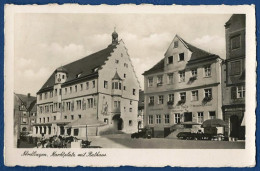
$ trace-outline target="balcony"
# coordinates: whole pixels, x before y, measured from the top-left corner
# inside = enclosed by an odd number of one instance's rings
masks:
[[[190,84],[194,82],[196,79],[197,81],[197,76],[193,76],[189,78],[188,84]]]
[[[178,105],[181,105],[185,103],[187,101],[184,99],[182,99],[178,101]]]
[[[209,97],[204,97],[203,101],[202,99],[203,104],[205,104],[213,99],[212,98],[211,96],[207,96]]]

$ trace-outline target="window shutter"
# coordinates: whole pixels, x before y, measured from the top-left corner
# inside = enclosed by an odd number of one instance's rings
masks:
[[[231,87],[231,99],[236,99],[236,87]]]

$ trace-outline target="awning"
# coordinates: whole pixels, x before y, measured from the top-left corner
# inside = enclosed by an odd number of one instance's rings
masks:
[[[66,125],[65,127],[70,127],[85,126],[102,126],[107,124],[103,122],[98,120],[95,118],[90,118],[84,117],[79,119],[78,119]]]
[[[226,122],[220,119],[210,119],[205,121],[204,121],[201,126],[202,128],[211,127],[223,127],[228,125]]]

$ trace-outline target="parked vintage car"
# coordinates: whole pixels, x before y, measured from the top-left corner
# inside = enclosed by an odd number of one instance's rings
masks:
[[[150,139],[152,136],[152,130],[147,128],[142,128],[144,129],[139,129],[138,132],[136,132],[132,134],[131,133],[131,138],[146,138]]]

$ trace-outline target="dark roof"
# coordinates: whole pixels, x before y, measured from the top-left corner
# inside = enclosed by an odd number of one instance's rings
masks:
[[[14,106],[17,110],[18,108],[21,104],[25,104],[23,105],[26,107],[27,111],[31,111],[34,107],[35,105],[36,107],[36,97],[32,96],[28,97],[28,95],[18,94],[15,93],[14,96]]]
[[[218,58],[218,56],[214,54],[208,52],[198,48],[192,45],[181,38],[180,36],[176,35],[176,38],[177,36],[179,40],[183,42],[187,49],[189,49],[192,53],[190,60],[189,59],[188,63],[192,63],[196,61],[206,60],[210,59],[214,59]],[[155,65],[150,69],[144,72],[143,75],[155,73],[159,72],[164,71],[164,58],[161,60]]]
[[[78,60],[63,66],[64,69],[67,73],[67,79],[65,83],[75,80],[97,73],[97,70],[94,70],[101,67],[102,66],[113,51],[116,46],[117,45],[109,45],[108,47],[104,49],[90,55]],[[53,72],[51,76],[49,78],[41,88],[38,92],[38,93],[49,89],[52,88],[55,83],[55,72]]]
[[[159,72],[164,71],[164,59],[161,60],[150,69],[144,72],[143,75],[155,73]]]
[[[119,75],[117,71],[116,72],[113,78],[111,79],[114,80],[122,80]]]

